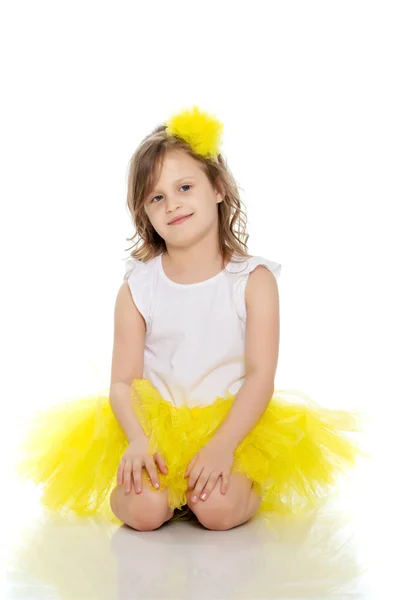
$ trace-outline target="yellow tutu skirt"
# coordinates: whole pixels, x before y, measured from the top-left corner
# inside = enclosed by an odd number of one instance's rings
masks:
[[[259,422],[236,449],[233,472],[246,474],[262,497],[260,511],[274,511],[297,514],[317,505],[324,499],[341,474],[354,465],[358,454],[363,454],[354,441],[342,432],[360,431],[359,415],[344,411],[336,411],[322,408],[301,392],[288,390],[276,390],[267,408]],[[54,406],[36,413],[25,436],[17,462],[17,475],[41,486],[43,491],[42,500],[44,507],[64,516],[70,511],[79,516],[99,516],[113,522],[121,523],[112,512],[109,503],[110,493],[117,484],[117,470],[128,442],[112,411],[108,391]],[[212,436],[226,416],[234,400],[234,396],[218,397],[211,405],[194,407],[176,407],[164,400],[150,382],[144,379],[135,379],[132,383],[132,405],[145,432],[149,437],[152,452],[160,452],[165,458],[168,468],[168,475],[160,474],[161,489],[168,487],[169,505],[178,512],[186,505],[187,480],[184,476],[187,466],[193,457]]]

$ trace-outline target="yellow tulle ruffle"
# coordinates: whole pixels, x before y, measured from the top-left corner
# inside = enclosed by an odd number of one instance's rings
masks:
[[[342,432],[359,431],[358,415],[344,411],[334,411],[320,407],[301,392],[288,390],[276,390],[262,418],[236,450],[233,472],[244,474],[253,481],[262,498],[260,510],[297,513],[317,504],[337,481],[338,476],[353,466],[360,451],[355,442]],[[49,510],[65,515],[70,509],[78,516],[101,516],[113,522],[119,522],[109,508],[109,495],[117,483],[116,477],[119,464],[128,442],[111,409],[107,392],[90,396],[51,407],[36,414],[25,437],[18,460],[17,471],[19,476],[43,487],[42,502]],[[165,457],[168,467],[168,475],[160,474],[161,489],[168,487],[169,505],[176,510],[182,508],[186,502],[187,481],[184,476],[187,465],[196,453],[212,436],[227,414],[234,400],[232,395],[216,399],[211,405],[192,408],[175,406],[164,400],[156,389],[146,379],[135,379],[132,384],[132,404],[144,430],[149,437],[152,452],[158,451]]]

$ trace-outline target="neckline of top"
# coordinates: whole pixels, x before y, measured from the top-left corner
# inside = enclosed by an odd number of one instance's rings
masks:
[[[221,277],[225,273],[228,266],[233,264],[232,260],[227,263],[224,268],[220,272],[208,279],[197,282],[186,284],[176,282],[167,277],[162,264],[162,258],[164,252],[158,255],[158,269],[163,279],[170,285],[180,288],[189,288],[200,287],[212,283]]]

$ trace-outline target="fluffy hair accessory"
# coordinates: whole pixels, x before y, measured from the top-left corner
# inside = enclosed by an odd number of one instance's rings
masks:
[[[165,121],[166,129],[167,134],[181,138],[189,144],[195,153],[208,158],[216,158],[220,152],[220,148],[223,128],[223,124],[213,116],[199,109],[197,105],[190,109],[185,109],[172,116],[169,120]]]

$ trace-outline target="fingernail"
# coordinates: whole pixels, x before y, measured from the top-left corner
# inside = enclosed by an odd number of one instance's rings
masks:
[[[198,499],[197,496],[193,496],[192,499],[193,502],[197,502]]]
[[[160,483],[155,483],[155,488],[159,489],[158,488],[160,487],[159,484]]]
[[[204,493],[201,495],[201,499],[203,499],[203,501],[206,497],[206,493]]]

